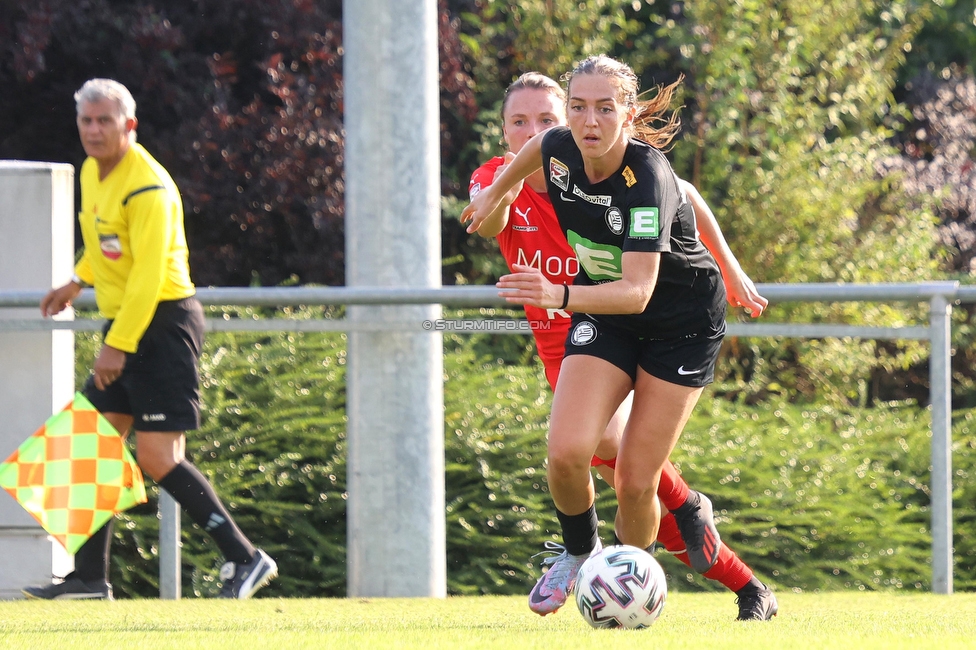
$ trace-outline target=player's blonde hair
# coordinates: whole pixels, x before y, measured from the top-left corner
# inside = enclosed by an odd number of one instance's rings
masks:
[[[568,91],[573,80],[577,75],[596,74],[606,76],[617,89],[616,102],[628,108],[634,107],[636,114],[631,128],[632,135],[661,150],[669,145],[680,129],[680,120],[675,109],[667,116],[677,87],[683,79],[682,75],[673,83],[666,86],[656,86],[657,92],[651,99],[639,100],[639,81],[633,70],[625,63],[604,55],[589,56],[579,63],[573,71],[563,76]]]
[[[524,89],[536,89],[548,92],[557,98],[561,103],[565,104],[566,100],[566,93],[558,82],[543,74],[533,71],[522,74],[513,82],[506,89],[501,108],[501,115],[504,120],[504,118],[509,98],[514,92]]]
[[[86,81],[83,85],[74,95],[77,110],[80,111],[81,103],[92,103],[107,99],[115,102],[119,109],[119,115],[126,119],[135,118],[136,114],[136,103],[128,89],[122,84],[112,79],[94,78]]]

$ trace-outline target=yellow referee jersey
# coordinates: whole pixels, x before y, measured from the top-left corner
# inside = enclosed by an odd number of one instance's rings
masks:
[[[188,255],[183,222],[182,199],[174,182],[166,170],[139,143],[133,143],[123,158],[104,180],[99,180],[98,163],[92,158],[85,159],[80,173],[81,207],[79,218],[85,251],[74,271],[84,281],[94,286],[98,308],[105,317],[114,321],[105,339],[106,344],[129,353],[134,353],[160,301],[184,299],[196,293],[189,275]]]

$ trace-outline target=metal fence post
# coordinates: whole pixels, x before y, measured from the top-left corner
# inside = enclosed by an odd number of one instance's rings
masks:
[[[951,347],[950,320],[951,307],[945,295],[939,294],[930,299],[931,352],[930,357],[930,389],[932,424],[931,454],[932,462],[931,479],[932,511],[931,515],[932,543],[932,589],[934,593],[949,594],[953,593],[952,556],[952,492],[951,469]]]
[[[160,488],[158,508],[160,518],[159,531],[160,589],[160,598],[166,600],[177,600],[181,598],[181,513],[179,504],[169,493]]]
[[[440,333],[418,328],[439,318],[439,305],[353,306],[347,312],[351,324],[402,323],[388,331],[352,331],[348,340],[347,395],[347,589],[349,596],[442,597],[446,595],[446,539],[442,339]],[[368,287],[437,288],[441,278],[437,31],[437,8],[435,0],[344,0],[343,5],[345,164],[345,280],[350,289]]]

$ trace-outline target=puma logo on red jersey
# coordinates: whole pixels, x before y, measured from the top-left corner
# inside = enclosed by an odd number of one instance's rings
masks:
[[[514,207],[514,210],[517,215],[523,219],[526,225],[522,225],[514,223],[512,225],[512,229],[521,232],[536,232],[539,228],[530,224],[528,217],[528,215],[532,208],[531,206],[528,206],[523,213],[518,207]]]

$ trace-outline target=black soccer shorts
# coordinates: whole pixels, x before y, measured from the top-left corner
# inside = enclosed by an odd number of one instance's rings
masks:
[[[181,300],[160,302],[154,316],[142,338],[135,353],[126,355],[126,364],[120,377],[103,391],[96,389],[93,376],[89,377],[83,390],[85,395],[101,413],[113,412],[130,415],[134,418],[133,427],[138,431],[185,431],[198,428],[200,421],[200,402],[198,362],[204,338],[205,322],[201,305],[196,298],[190,297]],[[103,329],[103,337],[111,325],[110,320]]]
[[[701,387],[713,382],[715,368],[725,331],[724,322],[719,332],[707,331],[674,338],[660,339],[639,336],[631,331],[600,322],[598,317],[578,313],[573,315],[573,320],[565,346],[565,356],[580,354],[594,356],[605,360],[624,371],[636,382],[638,366],[652,376],[674,384],[691,387]]]

